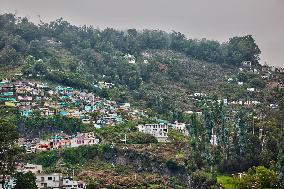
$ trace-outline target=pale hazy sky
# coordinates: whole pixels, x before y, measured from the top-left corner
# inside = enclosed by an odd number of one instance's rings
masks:
[[[61,17],[75,25],[92,25],[99,28],[112,27],[118,29],[136,28],[139,29],[159,29],[167,31],[175,30],[183,33],[190,38],[204,38],[225,41],[231,37],[252,34],[254,37],[262,52],[261,62],[267,61],[271,65],[278,65],[284,67],[284,0],[0,0],[0,13],[17,13],[20,17],[27,16],[32,22],[39,22],[38,14],[43,21],[50,21]]]

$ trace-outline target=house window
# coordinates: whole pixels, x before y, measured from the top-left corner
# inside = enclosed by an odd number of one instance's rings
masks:
[[[48,180],[52,180],[52,177],[48,177]]]
[[[41,177],[41,182],[44,182],[44,177]]]

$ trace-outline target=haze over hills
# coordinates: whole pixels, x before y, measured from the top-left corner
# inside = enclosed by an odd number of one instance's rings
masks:
[[[11,14],[1,14],[0,20],[0,150],[8,153],[0,153],[0,165],[10,165],[0,167],[0,173],[2,185],[15,179],[15,188],[24,186],[38,188],[59,182],[62,187],[68,188],[68,183],[73,183],[78,188],[92,189],[97,188],[251,188],[284,188],[284,145],[283,141],[284,83],[284,68],[259,64],[260,49],[251,35],[233,37],[222,43],[212,40],[187,38],[184,34],[174,31],[168,33],[161,30],[144,30],[130,29],[122,31],[111,28],[97,29],[91,26],[75,26],[61,18],[49,23],[34,24],[27,19]],[[30,168],[35,173],[26,173]]]

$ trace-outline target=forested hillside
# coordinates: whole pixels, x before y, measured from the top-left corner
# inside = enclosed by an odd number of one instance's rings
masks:
[[[167,33],[160,30],[147,30],[139,31],[132,29],[120,31],[109,28],[102,30],[89,26],[77,27],[61,19],[48,23],[33,24],[26,18],[20,18],[11,14],[0,15],[0,76],[4,77],[21,73],[34,79],[39,79],[85,89],[95,90],[103,96],[112,98],[118,101],[128,101],[151,108],[162,114],[171,114],[168,112],[179,112],[189,110],[192,106],[192,102],[188,100],[187,96],[195,92],[202,92],[216,88],[229,76],[235,73],[236,69],[243,60],[251,61],[254,65],[258,65],[260,51],[251,35],[231,38],[225,43],[205,39],[199,40],[189,38],[178,32]],[[115,88],[108,90],[97,90],[93,85],[100,81],[109,82],[115,84]],[[129,59],[136,60],[134,64],[129,63]]]
[[[251,35],[240,37],[234,37],[223,43],[206,39],[196,40],[174,31],[169,33],[159,30],[142,30],[130,29],[121,31],[110,28],[102,30],[89,26],[75,26],[61,19],[48,23],[41,22],[37,26],[26,18],[20,18],[12,14],[2,14],[0,18],[0,79],[1,93],[0,124],[4,138],[0,146],[4,147],[19,144],[27,153],[22,154],[21,149],[14,154],[6,152],[5,160],[14,165],[10,158],[43,165],[47,171],[65,173],[69,176],[70,171],[76,169],[76,176],[94,187],[123,188],[218,188],[236,188],[283,188],[284,152],[283,136],[284,94],[284,69],[266,65],[261,66],[258,61],[261,52]],[[73,145],[72,141],[78,142],[82,133],[91,139],[86,143]],[[144,127],[152,127],[153,132],[149,133]],[[3,174],[8,175],[15,172],[11,169]],[[57,145],[57,141],[64,141],[65,145]],[[16,158],[16,154],[21,154],[21,158]],[[240,179],[244,171],[246,175]],[[10,138],[6,133],[12,133]]]

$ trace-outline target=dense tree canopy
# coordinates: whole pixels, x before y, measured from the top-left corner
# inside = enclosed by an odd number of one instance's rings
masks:
[[[36,189],[38,188],[36,184],[36,177],[33,173],[29,172],[25,173],[19,172],[17,172],[15,176],[16,181],[16,185],[15,185],[14,189]]]
[[[220,44],[219,42],[204,39],[198,40],[188,39],[185,35],[178,32],[167,33],[160,30],[148,30],[138,31],[135,29],[130,29],[126,31],[120,31],[109,28],[101,30],[86,26],[78,27],[72,25],[61,18],[49,23],[41,23],[39,26],[29,22],[27,18],[20,18],[10,14],[0,15],[0,48],[2,53],[9,57],[3,57],[2,64],[15,60],[12,56],[21,55],[29,52],[37,57],[41,57],[46,53],[46,49],[40,50],[42,47],[41,40],[45,37],[50,37],[58,42],[62,42],[63,46],[69,49],[76,54],[79,54],[86,49],[93,49],[97,51],[112,52],[118,50],[124,53],[137,54],[143,50],[152,49],[170,49],[181,52],[198,59],[216,63],[225,63],[234,65],[238,65],[243,61],[251,61],[257,64],[260,52],[252,36],[248,35],[243,37],[233,37],[226,43]],[[37,48],[34,48],[36,44]]]
[[[217,41],[204,39],[191,39],[179,32],[173,31],[168,33],[160,30],[142,30],[130,29],[123,31],[107,28],[103,30],[97,29],[92,26],[84,26],[78,27],[71,24],[61,18],[49,23],[42,22],[37,25],[29,22],[27,18],[21,18],[11,14],[2,14],[0,18],[0,64],[6,67],[20,67],[25,75],[34,78],[40,77],[53,82],[80,88],[93,90],[105,97],[114,96],[108,92],[94,88],[94,83],[101,80],[113,83],[122,88],[130,92],[126,99],[133,98],[137,102],[144,101],[146,106],[154,109],[160,113],[170,113],[166,110],[176,112],[180,105],[171,103],[172,99],[179,99],[175,97],[168,98],[168,94],[157,94],[151,85],[160,85],[163,81],[165,86],[176,86],[191,90],[197,90],[200,82],[205,81],[206,77],[213,74],[212,79],[207,79],[213,82],[216,76],[214,74],[218,65],[225,65],[233,68],[240,65],[242,61],[251,61],[257,65],[260,51],[252,36],[235,37],[222,44]],[[134,55],[136,64],[128,64],[128,60],[124,56],[128,54]],[[148,51],[158,51],[157,56],[152,54],[142,55]],[[259,86],[263,85],[256,80],[253,84]],[[197,63],[206,62],[206,67]],[[180,56],[172,57],[171,52]],[[156,89],[164,93],[165,89]],[[146,58],[149,63],[143,63]],[[162,53],[164,51],[170,53]]]

